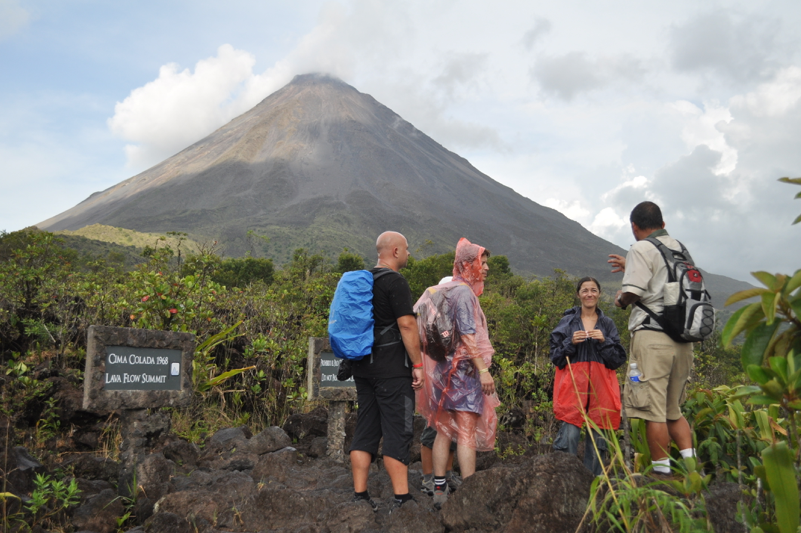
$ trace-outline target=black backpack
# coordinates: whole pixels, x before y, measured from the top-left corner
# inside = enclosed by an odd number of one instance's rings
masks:
[[[421,326],[421,331],[425,348],[425,353],[433,360],[439,362],[446,360],[448,354],[452,353],[459,341],[460,336],[453,318],[453,312],[447,297],[449,290],[430,286],[424,293],[415,306],[418,322]]]
[[[664,291],[664,310],[659,316],[639,301],[635,304],[646,312],[673,341],[683,343],[701,341],[707,338],[713,333],[715,324],[715,310],[711,302],[711,297],[705,286],[702,274],[694,265],[693,259],[683,244],[679,243],[681,247],[680,251],[673,250],[657,239],[649,237],[645,239],[655,245],[660,252],[667,266],[668,278]]]

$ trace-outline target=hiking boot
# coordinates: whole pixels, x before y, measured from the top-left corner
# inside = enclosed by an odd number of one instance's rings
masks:
[[[392,498],[389,511],[389,515],[395,512],[401,508],[405,503],[412,502],[416,502],[416,501],[413,497],[410,499],[405,501],[400,501],[394,498]]]
[[[440,490],[436,487],[435,488],[433,496],[433,503],[435,508],[439,510],[443,504],[447,501],[450,490],[448,485],[446,483],[444,491]]]
[[[451,472],[451,474],[447,476],[447,484],[450,490],[450,492],[454,492],[458,490],[461,486],[463,482],[462,478],[455,473]],[[433,484],[433,479],[432,482]]]
[[[356,495],[352,498],[351,502],[356,503],[360,502],[364,502],[368,503],[371,507],[373,512],[377,512],[378,510],[378,505],[375,501],[370,498],[364,498],[360,496]]]
[[[433,496],[434,492],[434,482],[433,476],[427,480],[424,477],[421,482],[421,491],[429,496]]]

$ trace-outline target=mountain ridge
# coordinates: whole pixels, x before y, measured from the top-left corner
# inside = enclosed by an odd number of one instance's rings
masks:
[[[268,254],[282,264],[298,246],[335,255],[345,247],[366,257],[373,257],[375,237],[384,230],[398,230],[408,237],[412,251],[430,240],[430,254],[450,251],[462,235],[508,257],[513,268],[519,273],[547,276],[557,267],[572,274],[619,282],[619,275],[610,274],[606,260],[609,253],[626,253],[621,248],[598,237],[560,213],[524,197],[474,168],[466,159],[443,147],[380,102],[336,78],[319,74],[300,75],[251,109],[165,161],[108,189],[92,195],[78,205],[39,224],[43,230],[71,230],[97,223],[149,232],[183,231],[196,240],[218,239],[229,256],[244,255],[248,229],[270,239]],[[729,293],[749,286],[741,281],[724,281]]]

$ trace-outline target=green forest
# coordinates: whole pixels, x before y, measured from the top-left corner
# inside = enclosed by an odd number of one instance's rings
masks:
[[[0,423],[13,428],[16,441],[2,443],[7,448],[22,444],[43,463],[54,462],[74,428],[62,423],[62,409],[53,393],[54,378],[64,379],[82,389],[88,326],[99,325],[191,332],[198,345],[193,364],[194,400],[190,408],[169,410],[174,433],[197,444],[219,428],[248,425],[255,431],[270,425],[281,425],[291,413],[311,411],[318,404],[307,399],[305,372],[309,338],[326,336],[328,309],[341,273],[366,267],[366,259],[344,250],[336,259],[299,248],[280,268],[264,257],[223,258],[213,245],[182,250],[180,234],[141,249],[137,266],[121,253],[94,247],[76,251],[55,234],[29,229],[0,235],[0,357],[2,388]],[[619,531],[643,531],[660,522],[677,531],[704,531],[708,523],[703,499],[709,484],[726,481],[743,485],[740,511],[748,531],[796,532],[799,524],[799,423],[801,419],[801,269],[793,275],[753,274],[764,287],[731,296],[730,303],[750,298],[711,339],[695,345],[695,367],[684,412],[694,431],[700,461],[685,460],[686,469],[670,489],[639,483],[636,477],[651,465],[643,427],[636,423],[609,436],[613,455],[607,475],[595,481],[586,519]],[[565,310],[577,304],[574,279],[557,270],[550,277],[527,279],[513,273],[505,256],[493,256],[481,304],[488,320],[490,337],[496,352],[492,368],[501,401],[499,433],[516,433],[517,440],[499,438],[496,453],[503,456],[521,455],[530,447],[546,451],[558,428],[551,410],[553,368],[549,359],[548,337]],[[452,272],[453,252],[412,258],[402,272],[410,284],[415,299],[428,287]],[[117,420],[109,416],[95,452],[115,456],[120,440]],[[602,294],[601,309],[615,321],[624,345],[628,348],[627,312],[612,306],[612,290]],[[39,496],[52,503],[17,511],[35,517],[43,509],[57,507],[66,496],[52,488]],[[6,501],[14,497],[1,489],[4,523],[14,517],[6,516]]]

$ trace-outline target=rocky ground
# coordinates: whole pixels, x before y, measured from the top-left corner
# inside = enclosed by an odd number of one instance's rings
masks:
[[[172,434],[168,415],[159,411],[136,422],[128,441],[137,443],[137,450],[121,449],[121,458],[136,456],[134,470],[103,456],[96,450],[105,419],[81,419],[80,396],[66,392],[59,400],[62,418],[74,424],[71,451],[61,451],[58,462],[44,466],[23,447],[0,446],[0,493],[12,494],[3,498],[3,517],[13,517],[20,509],[18,497],[26,501],[34,488],[34,477],[41,473],[69,482],[73,477],[81,491],[79,502],[62,513],[61,525],[53,530],[86,533],[196,533],[243,532],[329,533],[362,532],[575,532],[583,519],[593,478],[576,457],[549,453],[548,447],[522,447],[526,440],[512,432],[498,435],[505,449],[509,443],[520,445],[521,452],[501,459],[494,453],[479,453],[476,473],[437,511],[428,495],[420,492],[419,436],[425,424],[417,419],[408,484],[415,500],[390,513],[393,490],[380,459],[370,468],[369,493],[380,506],[376,512],[365,502],[351,502],[353,491],[349,463],[338,463],[326,456],[327,412],[324,408],[290,417],[283,427],[271,427],[254,435],[246,426],[219,430],[198,446]],[[722,484],[713,486],[706,503],[716,531],[742,530],[734,521],[739,493],[736,485]],[[0,415],[0,443],[15,442],[14,429]],[[347,415],[345,449],[349,446],[356,415]],[[3,526],[5,532],[28,531],[28,527],[12,522]],[[33,533],[48,531],[34,524]]]

